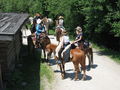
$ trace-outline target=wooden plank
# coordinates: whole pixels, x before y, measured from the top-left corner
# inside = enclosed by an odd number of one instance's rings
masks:
[[[1,63],[0,65],[0,88],[3,88],[3,85],[2,74]]]
[[[0,13],[0,40],[5,40],[9,41],[13,40],[15,34],[20,31],[23,25],[27,20],[29,16],[28,14],[24,14],[12,13]]]

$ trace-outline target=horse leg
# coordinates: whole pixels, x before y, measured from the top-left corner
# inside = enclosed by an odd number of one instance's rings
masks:
[[[62,78],[63,80],[64,78],[62,71],[62,66],[63,65],[59,64],[61,74]]]
[[[78,80],[78,75],[80,71],[79,68],[79,63],[75,62],[73,62],[75,70],[75,81]]]
[[[82,80],[85,80],[86,78],[86,68],[85,63],[85,59],[84,57],[81,63],[81,64],[83,71],[83,75]]]
[[[46,54],[46,61],[48,62],[50,58],[51,54],[51,51],[47,51]]]
[[[47,60],[46,59],[46,53],[44,48],[43,51],[44,55],[44,59],[47,63],[49,61]]]
[[[91,57],[88,51],[87,55],[89,63],[88,67],[90,68],[91,66]]]
[[[64,80],[65,74],[65,64],[63,60],[62,61],[62,74]]]
[[[90,48],[91,59],[91,63],[93,66],[93,52],[92,48]]]
[[[85,65],[83,68],[83,75],[82,80],[86,80],[86,74]]]
[[[89,59],[89,67],[92,67],[93,63],[93,53],[92,48],[89,48],[88,55],[87,55]]]

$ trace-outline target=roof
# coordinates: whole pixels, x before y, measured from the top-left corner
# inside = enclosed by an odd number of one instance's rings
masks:
[[[6,36],[8,39],[10,35],[11,36],[15,34],[18,30],[20,30],[26,20],[27,20],[29,16],[30,15],[26,14],[20,13],[22,14],[16,13],[0,13],[0,41],[1,39],[4,40],[3,36],[4,38]]]

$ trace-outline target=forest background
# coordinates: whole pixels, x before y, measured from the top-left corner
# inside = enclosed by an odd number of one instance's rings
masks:
[[[64,16],[65,24],[65,28],[69,31],[71,35],[75,35],[75,29],[78,25],[82,27],[83,29],[84,34],[85,38],[94,42],[98,44],[98,45],[102,45],[112,50],[114,50],[120,52],[120,0],[0,0],[0,12],[11,12],[24,13],[28,13],[32,16],[36,13],[38,12],[49,17],[53,18],[54,21],[58,15],[62,15]]]

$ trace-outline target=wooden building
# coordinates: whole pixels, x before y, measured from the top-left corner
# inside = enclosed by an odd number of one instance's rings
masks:
[[[0,13],[0,62],[2,73],[5,73],[11,71],[14,67],[15,65],[15,61],[18,60],[19,60],[19,55],[22,43],[22,40],[21,29],[23,25],[26,21],[28,18],[28,14],[24,14],[12,13]]]

